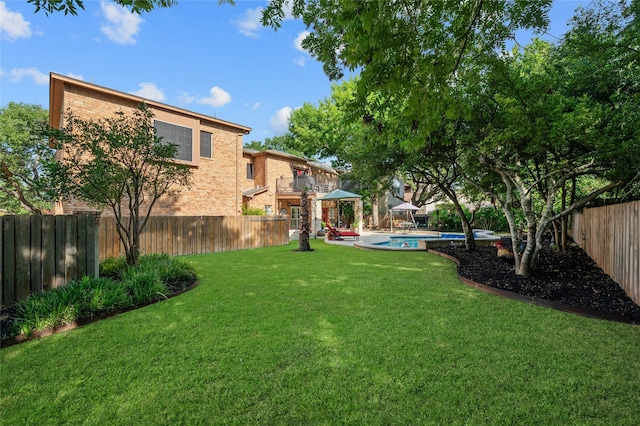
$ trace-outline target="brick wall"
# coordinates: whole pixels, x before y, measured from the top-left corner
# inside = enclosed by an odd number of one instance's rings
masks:
[[[183,188],[178,196],[161,198],[153,208],[152,215],[157,216],[171,215],[188,216],[198,215],[213,216],[233,216],[241,213],[241,194],[240,179],[246,180],[246,167],[242,168],[242,137],[237,129],[218,122],[205,120],[197,116],[190,116],[182,111],[174,111],[169,108],[151,107],[158,119],[192,127],[194,135],[191,188]],[[70,84],[65,84],[64,109],[70,108],[78,117],[85,119],[98,119],[112,116],[119,111],[129,112],[138,107],[136,102],[116,95]],[[211,159],[199,157],[199,134],[200,130],[212,133],[213,148]],[[61,213],[68,214],[77,211],[94,210],[82,202],[63,202]],[[104,211],[103,215],[112,216],[111,211]]]

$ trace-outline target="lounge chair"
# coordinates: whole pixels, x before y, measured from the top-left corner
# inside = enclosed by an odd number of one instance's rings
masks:
[[[334,228],[330,225],[328,224],[326,225],[329,230],[329,236],[328,234],[329,239],[341,240],[345,237],[351,237],[357,240],[358,240],[360,235],[356,232],[345,230],[339,230],[335,228]]]

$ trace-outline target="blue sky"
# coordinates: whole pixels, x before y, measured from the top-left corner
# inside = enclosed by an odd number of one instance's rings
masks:
[[[243,139],[247,142],[283,134],[286,130],[288,114],[305,102],[316,103],[330,95],[331,83],[322,71],[322,66],[300,48],[300,42],[305,34],[305,27],[300,21],[287,19],[277,32],[259,25],[260,12],[268,1],[236,0],[236,5],[220,4],[214,0],[180,0],[177,6],[135,16],[109,1],[85,0],[85,10],[74,16],[34,14],[34,7],[23,0],[0,0],[0,106],[12,101],[39,104],[48,109],[48,74],[52,72],[80,79],[113,89],[138,95],[250,127],[254,130]],[[586,1],[570,0],[555,0],[551,15],[550,34],[560,37],[566,30],[566,24],[576,7]],[[523,33],[518,41],[526,44],[528,35]]]

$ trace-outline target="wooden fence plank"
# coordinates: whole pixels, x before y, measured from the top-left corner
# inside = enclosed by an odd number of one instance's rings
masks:
[[[8,306],[12,304],[16,301],[15,286],[15,257],[16,253],[15,240],[15,216],[3,217],[3,280],[2,285],[3,289],[2,296],[2,304]]]
[[[79,214],[74,217],[76,224],[74,224],[76,230],[77,258],[76,264],[77,266],[76,279],[80,278],[87,275],[87,266],[86,262],[87,252],[87,240],[88,214]]]
[[[15,234],[16,268],[15,266],[16,299],[21,300],[26,299],[30,293],[31,283],[31,273],[30,262],[31,258],[30,235],[30,216],[17,216],[15,223]]]
[[[640,304],[640,201],[588,209],[574,215],[572,233],[575,242],[581,246],[600,268],[619,284],[634,302]]]
[[[43,216],[42,221],[42,280],[43,290],[47,290],[53,288],[55,284],[55,263],[56,257],[55,253],[56,249],[55,244],[55,216]]]
[[[65,216],[65,240],[64,247],[66,248],[65,253],[65,283],[76,279],[78,275],[77,236],[77,221],[75,216]]]
[[[43,252],[42,243],[42,216],[40,215],[29,216],[30,220],[30,292],[40,292],[43,290],[42,267]]]

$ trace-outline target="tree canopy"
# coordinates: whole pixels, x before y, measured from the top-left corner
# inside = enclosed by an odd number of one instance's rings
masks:
[[[84,10],[84,0],[27,0],[27,2],[33,4],[35,8],[34,14],[42,11],[48,15],[55,13],[63,13],[66,15],[77,15],[80,10]],[[140,14],[145,12],[149,12],[157,7],[171,7],[177,4],[178,0],[114,0],[115,3],[128,8],[134,13]],[[220,0],[219,3],[225,2],[224,0]],[[226,2],[231,2],[227,0]]]
[[[0,210],[6,213],[19,214],[29,213],[40,214],[53,207],[53,202],[48,198],[43,190],[42,183],[45,171],[43,165],[54,157],[55,151],[50,147],[44,131],[48,124],[48,114],[47,110],[38,105],[11,102],[0,110]]]
[[[567,215],[606,193],[611,197],[628,197],[639,178],[640,139],[638,129],[638,75],[638,0],[625,3],[598,3],[577,13],[572,29],[557,46],[535,39],[530,45],[507,52],[503,43],[520,27],[544,28],[548,2],[471,2],[462,7],[442,2],[425,4],[425,10],[405,9],[402,2],[294,2],[294,15],[301,17],[312,30],[303,45],[323,63],[329,78],[341,78],[345,70],[360,70],[359,78],[333,88],[332,97],[315,106],[307,104],[291,115],[290,128],[297,149],[334,156],[352,164],[352,170],[379,180],[397,174],[435,185],[452,199],[463,184],[470,184],[502,208],[506,216],[517,248],[521,225],[527,238],[523,252],[516,253],[517,274],[530,274],[544,235],[550,225],[566,228]],[[265,11],[264,23],[277,27],[282,17],[276,13],[283,3],[275,0]]]

